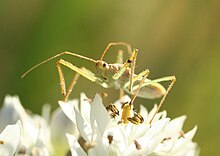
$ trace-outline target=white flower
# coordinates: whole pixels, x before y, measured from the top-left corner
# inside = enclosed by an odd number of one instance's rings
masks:
[[[192,139],[196,132],[197,128],[197,126],[195,126],[192,130],[185,134],[184,133],[182,130],[182,127],[184,122],[186,118],[186,116],[181,116],[171,121],[167,126],[165,130],[165,137],[163,141],[157,147],[154,152],[154,155],[174,156],[178,155],[181,156],[194,156],[199,154],[199,150],[197,148],[197,143],[193,143],[192,140]]]
[[[85,141],[85,143],[79,143],[76,137],[67,133],[67,137],[72,155],[87,155],[91,156],[96,155],[124,155],[122,156],[132,155],[185,155],[193,156],[197,154],[197,145],[191,141],[196,131],[196,128],[189,132],[184,134],[182,130],[183,123],[186,117],[184,116],[170,121],[170,119],[166,117],[166,112],[164,111],[157,114],[154,119],[151,125],[148,123],[156,110],[157,105],[148,113],[146,109],[141,105],[140,113],[145,121],[141,124],[137,125],[130,123],[126,124],[120,123],[121,119],[122,111],[120,102],[118,101],[114,104],[119,111],[118,116],[116,114],[115,118],[111,118],[105,107],[103,106],[101,97],[97,94],[91,104],[84,100],[82,98],[87,99],[83,93],[81,98],[81,105],[80,110],[78,105],[71,104],[69,103],[59,102],[60,105],[65,114],[70,118],[73,123],[77,125],[78,130],[81,136]],[[128,103],[130,99],[128,97],[124,97]]]
[[[14,154],[18,147],[18,145],[20,141],[21,129],[21,124],[19,120],[17,123],[13,125],[9,125],[5,127],[5,128],[0,134],[0,156],[10,156],[14,155]]]
[[[50,105],[44,105],[42,112],[43,116],[27,113],[16,96],[6,96],[3,106],[0,111],[0,156],[41,156],[62,155],[66,155],[69,151],[73,156],[77,155],[82,156],[130,156],[134,155],[153,156],[195,156],[199,154],[198,145],[192,141],[197,129],[197,126],[185,134],[182,129],[186,116],[181,116],[172,120],[167,117],[166,111],[160,112],[156,114],[153,121],[149,124],[153,116],[157,109],[157,104],[149,113],[144,106],[140,105],[140,113],[133,111],[133,105],[129,105],[130,99],[127,95],[107,108],[103,106],[101,97],[97,94],[93,100],[88,99],[83,92],[80,98],[80,105],[76,99],[65,102],[59,101],[60,107],[50,115]]]
[[[20,134],[21,136],[18,147],[16,150],[15,155],[22,155],[45,156],[49,155],[49,152],[52,152],[50,140],[50,134],[48,125],[46,121],[41,117],[37,115],[30,115],[26,112],[22,106],[18,97],[16,96],[6,96],[4,102],[3,106],[0,111],[0,131],[4,129],[7,125],[14,124],[18,121],[20,121],[21,130]]]
[[[54,153],[55,151],[56,155],[64,155],[68,152],[69,148],[68,143],[66,137],[66,133],[69,133],[73,135],[77,138],[78,138],[79,134],[75,124],[66,116],[60,108],[56,108],[58,109],[54,111],[52,115],[50,123],[51,135],[51,139],[54,149]]]
[[[58,109],[51,114],[50,104],[44,105],[42,111],[42,116],[34,114],[28,112],[23,108],[19,99],[17,96],[6,96],[2,107],[0,110],[0,133],[7,125],[14,124],[19,120],[21,129],[19,141],[18,145],[16,147],[15,156],[30,156],[28,155],[37,156],[47,156],[56,154],[57,155],[66,155],[69,150],[68,143],[66,137],[66,133],[73,134],[77,139],[79,134],[76,128],[76,125],[72,123],[72,122],[63,112],[59,107]],[[73,100],[72,103],[78,104],[78,100]]]

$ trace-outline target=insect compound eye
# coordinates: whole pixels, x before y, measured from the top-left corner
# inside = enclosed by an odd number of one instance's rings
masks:
[[[107,63],[103,62],[102,65],[104,69],[109,69],[109,65]]]

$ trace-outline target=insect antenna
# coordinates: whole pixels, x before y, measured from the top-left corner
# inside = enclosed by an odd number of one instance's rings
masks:
[[[97,61],[87,57],[81,55],[66,51],[65,51],[63,52],[62,52],[58,54],[56,54],[56,55],[49,58],[39,63],[32,67],[24,73],[21,77],[22,78],[23,78],[29,73],[36,68],[42,65],[43,64],[44,64],[54,59],[63,55],[69,55],[76,56],[76,57],[84,59],[92,62],[97,63]]]

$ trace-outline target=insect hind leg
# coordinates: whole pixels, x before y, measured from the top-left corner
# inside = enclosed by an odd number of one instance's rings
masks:
[[[66,87],[65,83],[64,74],[63,74],[60,62],[58,60],[57,65],[57,66],[59,77],[60,82],[61,92],[63,96],[66,96]]]
[[[72,80],[72,81],[69,87],[65,96],[64,97],[64,101],[66,102],[67,101],[69,96],[73,89],[76,83],[80,76],[79,72],[78,74],[77,72],[76,74]]]
[[[156,111],[152,117],[149,123],[151,125],[153,121],[154,118],[159,111],[163,104],[169,92],[172,88],[174,84],[176,81],[176,77],[174,76],[168,76],[170,77],[166,77],[158,79],[159,80],[161,80],[156,82],[158,82],[170,80],[171,82],[167,89],[166,90],[165,94],[164,95],[160,101],[159,105],[158,106]]]

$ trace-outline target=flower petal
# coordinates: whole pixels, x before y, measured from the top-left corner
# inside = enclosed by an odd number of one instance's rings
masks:
[[[118,152],[119,151],[123,152],[126,148],[128,145],[128,139],[126,134],[126,130],[125,132],[124,127],[120,126],[115,126],[113,127],[109,127],[108,130],[105,131],[103,139],[103,144],[108,147],[112,145],[113,146],[116,148],[118,148]],[[113,142],[109,143],[109,139],[108,136],[112,136],[112,141]],[[114,148],[112,147],[108,150],[113,150]],[[115,148],[115,152],[117,151]]]
[[[88,99],[84,93],[81,93],[80,96],[80,111],[84,119],[86,119],[89,123],[90,118],[89,120],[90,117],[91,105],[88,100],[85,99]]]
[[[166,127],[166,129],[165,129],[167,137],[179,137],[181,132],[182,132],[182,128],[184,123],[186,119],[186,116],[184,115],[182,116],[181,116],[170,121]]]
[[[154,118],[152,122],[153,123],[161,119],[166,118],[167,114],[167,112],[165,111],[164,111],[157,113],[154,117]],[[159,107],[155,104],[152,110],[149,112],[147,120],[144,122],[149,123],[153,116],[157,110],[157,107]]]
[[[41,156],[49,156],[49,152],[46,146],[47,140],[45,134],[45,132],[43,126],[40,126],[39,129],[38,136],[35,144],[32,150],[32,155]]]
[[[0,147],[0,156],[10,156],[14,155],[14,154],[16,150],[20,140],[21,130],[21,124],[19,120],[17,123],[13,125],[9,125],[4,129],[0,135],[0,142],[1,140]]]
[[[97,122],[97,125],[100,131],[101,135],[102,136],[104,132],[106,127],[109,122],[110,121],[108,112],[107,111],[102,102],[102,99],[99,94],[96,94],[94,99],[92,103],[91,109],[91,113],[90,122],[93,127],[94,120],[95,121]]]
[[[85,119],[84,121],[84,119],[81,115],[76,109],[75,107],[74,109],[76,116],[76,122],[78,130],[79,131],[81,136],[82,136],[85,141],[89,142],[91,141],[92,131],[91,127]]]
[[[13,96],[7,95],[4,100],[4,103],[2,109],[1,107],[0,116],[0,131],[2,131],[6,126],[10,124],[14,124],[19,120],[26,117],[26,113],[23,107],[22,106],[18,96]]]
[[[99,130],[95,121],[94,120],[93,132],[91,142],[92,144],[95,143],[95,146],[91,148],[88,149],[88,153],[90,153],[89,156],[90,154],[94,155],[92,154],[99,155],[104,155],[102,154],[106,152],[105,151],[102,139],[103,138]]]
[[[169,118],[165,118],[160,120],[159,120],[152,124],[152,126],[149,130],[145,135],[152,136],[152,137],[156,136],[161,133],[164,129],[165,127],[168,123],[170,119]]]
[[[68,140],[69,145],[71,152],[72,156],[86,156],[87,155],[85,151],[83,150],[75,137],[76,136],[74,136],[70,134],[66,134],[66,136]]]
[[[72,122],[76,124],[76,120],[74,108],[75,104],[77,107],[77,111],[78,109],[78,101],[76,100],[72,101],[70,101],[66,103],[67,102],[59,101],[58,102],[61,108],[66,115]]]
[[[51,120],[51,126],[52,132],[51,130],[52,139],[55,140],[61,144],[66,144],[67,146],[67,142],[65,138],[67,132],[68,133],[75,135],[75,136],[77,139],[79,134],[76,125],[68,118],[60,108],[59,108],[53,112]]]
[[[109,156],[120,156],[123,154],[118,150],[121,148],[115,147],[115,146],[110,144],[107,149],[106,151],[106,155]]]
[[[15,124],[19,119],[22,125],[23,133],[21,134],[22,139],[22,143],[28,146],[34,144],[36,140],[37,136],[37,132],[38,132],[36,128],[36,124],[33,118],[28,114],[27,114],[25,110],[21,104],[20,100],[19,100],[18,96],[6,96],[4,102],[4,104],[1,110],[0,117],[0,132],[2,129],[2,127],[6,127],[4,126],[11,124]],[[31,137],[32,139],[29,138]]]
[[[44,104],[42,108],[42,116],[47,122],[48,124],[50,122],[50,118],[51,114],[50,115],[51,109],[51,105],[47,104]]]
[[[147,108],[142,105],[140,105],[140,114],[145,118],[147,115],[148,117],[148,110],[146,109]]]
[[[197,126],[195,126],[192,130],[188,132],[184,135],[186,139],[187,138],[191,140],[194,136],[197,130]]]
[[[188,143],[189,143],[193,140],[192,139],[196,132],[197,128],[197,126],[195,126],[192,130],[185,134],[184,137],[182,137],[179,139],[178,140],[174,146],[172,150],[172,153],[176,153],[181,151],[181,150],[186,148]]]
[[[51,132],[51,138],[54,146],[60,148],[55,148],[56,155],[65,155],[67,150],[68,150],[68,143],[66,137],[66,133],[69,133],[75,135],[76,138],[78,138],[79,134],[76,124],[73,123],[64,113],[59,107],[58,109],[53,112],[51,120],[51,128],[50,126]]]

